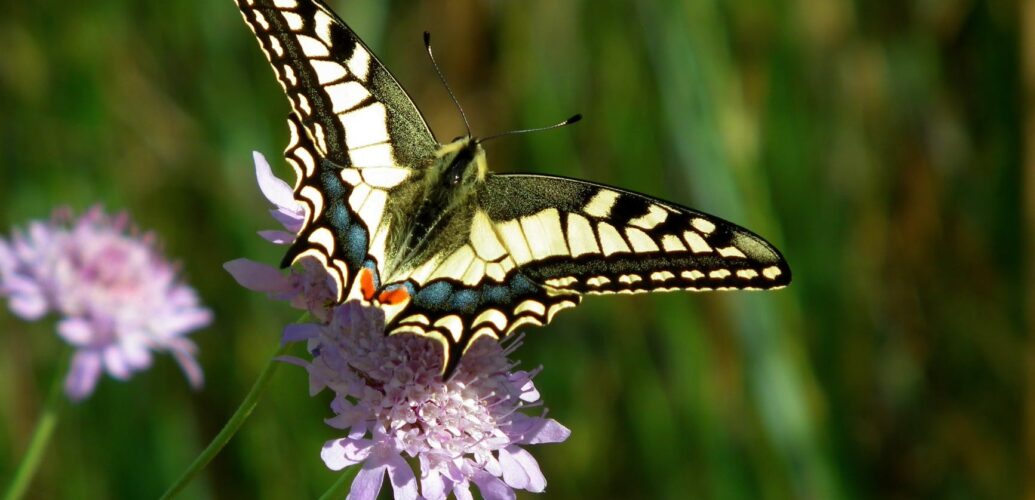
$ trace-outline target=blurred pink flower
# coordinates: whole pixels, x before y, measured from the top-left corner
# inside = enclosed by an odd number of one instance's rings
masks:
[[[10,310],[23,319],[36,320],[51,312],[61,316],[57,329],[60,336],[76,349],[64,388],[72,400],[82,400],[91,394],[102,372],[122,381],[151,365],[151,352],[169,352],[181,366],[191,384],[197,388],[203,381],[202,370],[195,359],[196,345],[184,335],[211,322],[211,313],[201,306],[193,289],[177,281],[176,268],[164,258],[157,248],[152,234],[137,234],[125,214],[110,216],[97,206],[75,221],[68,210],[61,210],[50,221],[31,221],[27,231],[15,231],[9,240],[0,239],[0,296],[8,297]]]

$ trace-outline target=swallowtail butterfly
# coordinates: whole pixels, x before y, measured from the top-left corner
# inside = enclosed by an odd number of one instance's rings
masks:
[[[291,140],[284,154],[296,172],[295,198],[307,208],[306,223],[282,261],[286,266],[307,255],[320,261],[337,284],[338,302],[355,299],[376,303],[385,310],[387,334],[411,333],[435,339],[443,345],[443,373],[448,377],[467,348],[481,335],[501,339],[525,324],[544,325],[560,310],[577,305],[583,295],[680,290],[771,289],[786,286],[792,277],[788,265],[774,247],[750,231],[710,215],[641,194],[579,180],[543,175],[502,175],[489,172],[480,140],[467,136],[444,145],[438,142],[406,92],[358,36],[320,0],[236,0],[293,107],[288,119]]]

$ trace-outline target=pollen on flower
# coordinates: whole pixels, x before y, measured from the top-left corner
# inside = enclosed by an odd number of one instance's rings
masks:
[[[197,346],[185,335],[211,322],[211,313],[201,306],[193,289],[178,280],[175,266],[166,260],[156,246],[154,235],[136,231],[125,214],[108,215],[96,206],[76,220],[69,210],[59,210],[51,220],[30,222],[27,231],[17,231],[8,239],[0,239],[0,296],[7,297],[10,310],[24,319],[33,320],[52,312],[61,316],[58,326],[58,334],[76,349],[65,385],[66,392],[73,400],[81,400],[91,394],[101,374],[105,372],[121,381],[151,365],[151,352],[169,352],[183,369],[192,385],[199,386],[202,381],[202,372],[194,357]]]

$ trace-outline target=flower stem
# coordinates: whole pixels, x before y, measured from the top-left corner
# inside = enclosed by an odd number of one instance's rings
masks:
[[[319,500],[329,500],[333,498],[342,498],[341,494],[347,484],[351,483],[361,468],[361,464],[357,464],[347,468],[339,473],[339,477],[325,493],[319,497]]]
[[[60,413],[66,401],[62,391],[64,378],[63,373],[59,371],[55,376],[50,388],[40,416],[32,435],[27,449],[10,485],[5,493],[5,500],[18,500],[24,495],[34,476],[58,421]]]
[[[271,357],[241,404],[222,429],[205,449],[184,472],[181,477],[159,498],[164,500],[173,498],[185,488],[194,478],[222,449],[237,432],[253,411],[272,377],[280,364],[276,358],[286,353],[291,344],[283,343]]]

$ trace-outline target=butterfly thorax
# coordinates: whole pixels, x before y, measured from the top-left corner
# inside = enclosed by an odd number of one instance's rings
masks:
[[[468,230],[477,195],[488,173],[484,150],[475,138],[464,137],[441,146],[425,168],[420,169],[405,193],[398,193],[411,202],[393,205],[393,229],[389,239],[389,247],[394,249],[394,257],[385,266],[386,275],[390,276],[407,271],[410,264],[424,261],[451,249],[442,245],[446,242],[463,242],[457,238],[442,237],[458,234]]]

